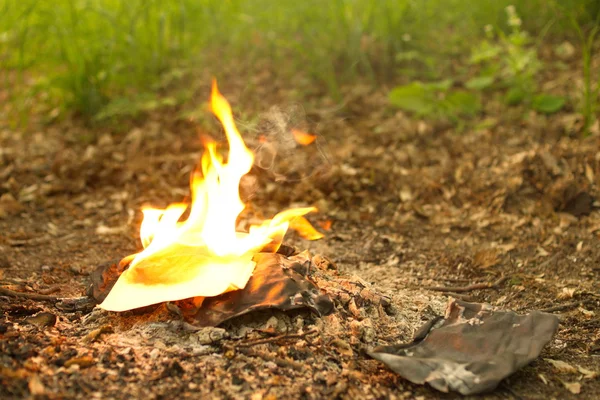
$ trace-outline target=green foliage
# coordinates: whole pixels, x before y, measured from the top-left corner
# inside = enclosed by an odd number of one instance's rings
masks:
[[[87,116],[114,114],[111,110],[103,111],[114,99],[145,97],[151,86],[170,70],[182,66],[211,69],[215,74],[221,71],[223,62],[230,66],[236,64],[258,68],[269,60],[281,74],[306,74],[331,94],[339,96],[340,82],[362,75],[375,82],[378,71],[387,71],[394,62],[394,56],[402,47],[402,35],[407,24],[405,14],[408,6],[413,6],[410,0],[381,0],[376,2],[349,0],[309,0],[300,2],[288,0],[60,0],[49,2],[34,0],[0,0],[0,69],[20,71],[28,75],[43,76],[40,89],[53,93],[53,102],[65,109],[74,110]]]
[[[535,110],[542,113],[549,114],[554,113],[558,111],[563,107],[565,103],[565,99],[562,97],[544,94],[534,96],[532,102],[531,107]]]
[[[483,90],[487,88],[492,86],[495,80],[495,76],[478,76],[473,78],[472,78],[465,83],[465,87],[468,89],[477,90]]]
[[[460,116],[472,116],[476,114],[480,111],[481,107],[480,99],[477,95],[467,91],[462,90],[452,89],[452,80],[443,80],[443,81],[427,83],[417,82],[397,87],[392,90],[389,95],[389,100],[391,104],[404,110],[414,113],[419,116],[437,118],[446,118],[452,121],[457,121]]]
[[[0,46],[0,56],[6,69],[16,69],[48,78],[40,81],[41,88],[61,88],[53,100],[58,104],[86,115],[93,115],[102,109],[112,98],[120,96],[124,88],[138,89],[147,86],[176,63],[176,59],[191,44],[190,35],[184,33],[184,29],[191,33],[190,28],[185,27],[186,13],[194,12],[192,1],[164,2],[156,0],[61,0],[50,2],[27,0],[17,2],[0,0],[0,8],[4,9],[1,19],[5,40]],[[201,27],[200,37],[207,33],[208,28]]]
[[[146,99],[163,90],[156,87],[172,70],[208,70],[217,76],[225,66],[239,65],[238,70],[249,75],[270,65],[283,78],[310,78],[317,94],[328,93],[339,98],[341,85],[361,78],[376,84],[401,78],[432,81],[456,75],[453,70],[456,58],[470,49],[486,24],[498,29],[475,49],[472,60],[481,73],[464,85],[469,90],[488,90],[497,86],[520,87],[526,95],[522,101],[532,101],[535,90],[535,74],[540,66],[531,40],[525,31],[540,32],[554,16],[546,0],[518,2],[519,10],[525,17],[521,26],[514,17],[506,23],[501,11],[514,0],[377,0],[304,0],[55,0],[0,0],[0,74],[7,70],[4,86],[13,88],[12,99],[24,98],[22,108],[28,112],[31,92],[49,103],[49,109],[76,112],[90,118],[97,116],[109,118],[145,111]],[[583,14],[576,6],[594,8],[594,0],[560,0],[573,5],[573,16],[579,23]]]
[[[389,99],[392,104],[404,110],[416,113],[417,115],[424,116],[433,115],[436,110],[436,99],[435,92],[419,82],[416,82],[411,84],[397,87],[392,90],[389,95]]]
[[[490,87],[496,83],[500,88],[506,89],[504,100],[507,105],[514,106],[525,103],[535,110],[544,113],[552,113],[561,109],[565,103],[564,99],[560,97],[541,94],[536,94],[538,90],[538,82],[537,77],[543,66],[537,55],[537,49],[530,36],[522,27],[523,22],[517,13],[513,5],[506,7],[508,33],[489,25],[485,27],[486,38],[473,49],[470,60],[470,64],[480,67],[480,75],[469,80],[465,85],[469,89],[480,90]]]
[[[596,117],[596,112],[599,108],[600,96],[600,71],[593,73],[592,66],[592,59],[595,42],[597,36],[600,32],[600,2],[589,0],[586,2],[574,2],[577,4],[564,4],[560,2],[553,2],[554,7],[559,10],[559,16],[562,21],[567,20],[569,25],[574,29],[580,42],[582,49],[582,71],[584,86],[581,104],[579,108],[584,120],[583,133],[586,136],[590,134],[590,129]],[[582,15],[588,18],[577,18]]]

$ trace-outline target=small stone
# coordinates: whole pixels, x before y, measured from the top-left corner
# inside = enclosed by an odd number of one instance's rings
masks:
[[[353,353],[352,348],[349,343],[341,339],[337,338],[331,341],[330,344],[340,355],[349,356],[353,356]]]
[[[277,317],[273,316],[269,318],[265,324],[264,329],[267,330],[271,329],[274,330],[276,329],[279,323],[279,321]]]
[[[54,314],[47,312],[41,312],[33,316],[24,319],[24,323],[34,325],[40,328],[53,326],[57,323],[57,318]]]
[[[271,361],[267,361],[264,365],[265,369],[266,368],[274,371],[278,369],[278,365]]]
[[[213,327],[205,327],[194,333],[193,335],[196,336],[198,343],[203,345],[207,344],[211,344],[219,341],[229,336],[228,332],[225,329]]]
[[[44,272],[48,272],[52,271],[52,267],[48,265],[44,265],[41,267],[41,271]]]
[[[155,348],[149,353],[149,355],[151,360],[155,360],[159,357],[160,353],[161,353],[159,349]]]

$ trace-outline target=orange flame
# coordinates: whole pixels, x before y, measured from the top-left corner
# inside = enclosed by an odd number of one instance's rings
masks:
[[[316,140],[317,136],[300,130],[294,129],[292,129],[291,132],[295,140],[298,144],[306,146],[312,143]]]
[[[192,199],[188,219],[179,221],[189,205],[179,203],[171,204],[165,209],[148,208],[143,210],[144,218],[140,228],[140,237],[144,249],[133,257],[128,269],[122,274],[100,307],[112,311],[124,311],[166,301],[172,301],[195,297],[208,297],[243,288],[251,276],[255,266],[253,256],[262,250],[277,250],[290,224],[304,237],[314,240],[323,236],[302,216],[317,209],[311,207],[290,209],[279,213],[271,219],[250,227],[247,233],[236,231],[236,220],[245,207],[239,195],[239,180],[250,171],[254,161],[254,155],[246,146],[234,123],[230,105],[219,92],[214,80],[211,95],[211,109],[223,125],[229,145],[229,151],[226,163],[218,152],[214,142],[206,143],[206,150],[201,159],[199,170],[194,173],[191,185]]]

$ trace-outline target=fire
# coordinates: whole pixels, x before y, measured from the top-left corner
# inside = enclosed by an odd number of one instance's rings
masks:
[[[227,161],[217,152],[216,142],[207,143],[198,169],[192,176],[189,215],[184,221],[180,220],[188,208],[187,204],[179,203],[171,204],[165,209],[148,208],[143,210],[143,221],[140,228],[140,236],[144,251],[125,258],[131,261],[127,270],[123,272],[100,307],[112,311],[123,311],[167,301],[216,296],[226,292],[243,288],[251,276],[255,266],[254,255],[261,251],[277,251],[289,226],[297,230],[302,236],[312,240],[323,237],[302,215],[317,210],[312,207],[290,209],[279,213],[272,218],[250,227],[248,232],[236,232],[236,220],[245,207],[239,195],[239,180],[250,171],[254,161],[254,155],[246,146],[233,120],[231,107],[213,82],[211,97],[211,109],[223,126],[229,146]]]
[[[312,143],[316,140],[317,136],[300,130],[294,129],[292,129],[291,132],[294,138],[298,144],[306,146]]]

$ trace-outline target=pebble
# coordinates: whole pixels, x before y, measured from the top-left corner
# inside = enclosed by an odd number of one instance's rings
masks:
[[[196,338],[199,344],[205,345],[206,344],[211,344],[229,336],[228,332],[225,329],[213,327],[207,327],[198,331],[193,334]]]
[[[57,322],[57,318],[54,314],[47,312],[41,312],[33,316],[25,318],[24,321],[25,323],[37,326],[39,328],[54,326]]]
[[[264,328],[265,330],[272,329],[276,329],[279,323],[279,321],[277,317],[273,316],[269,318],[265,324]]]
[[[150,352],[150,359],[155,360],[157,359],[161,352],[159,349],[155,348]]]

